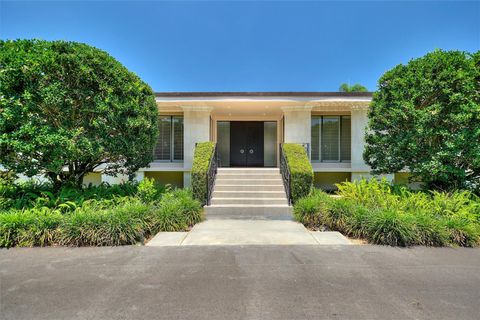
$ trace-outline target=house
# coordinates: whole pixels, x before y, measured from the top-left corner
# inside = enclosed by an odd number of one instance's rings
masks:
[[[177,186],[191,186],[190,173],[192,165],[194,149],[197,142],[216,141],[220,167],[279,167],[279,147],[281,143],[303,143],[308,150],[315,176],[315,186],[330,190],[334,183],[370,176],[370,168],[365,163],[362,156],[364,148],[364,130],[367,124],[367,112],[373,93],[363,92],[348,93],[342,92],[163,92],[155,94],[159,112],[159,125],[160,133],[154,153],[154,160],[149,167],[139,170],[136,175],[138,180],[148,177]],[[103,181],[116,184],[127,177],[112,177],[96,173],[86,177],[85,182],[99,183]],[[406,173],[385,175],[387,179],[402,182],[406,181]]]

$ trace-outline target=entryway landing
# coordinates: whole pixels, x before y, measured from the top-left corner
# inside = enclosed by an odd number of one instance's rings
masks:
[[[348,239],[338,232],[323,232],[309,231],[301,224],[293,221],[271,220],[227,220],[208,220],[195,225],[190,232],[161,232],[148,242],[146,246],[200,246],[223,245],[348,245],[352,244]]]

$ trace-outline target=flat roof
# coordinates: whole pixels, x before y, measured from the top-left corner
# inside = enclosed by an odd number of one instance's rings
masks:
[[[154,96],[159,97],[170,98],[179,97],[177,98],[186,97],[254,97],[372,97],[373,93],[371,92],[156,92]]]

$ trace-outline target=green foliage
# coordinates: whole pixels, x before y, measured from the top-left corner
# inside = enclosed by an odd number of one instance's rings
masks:
[[[59,245],[82,246],[109,246],[134,244],[143,240],[144,230],[142,220],[152,209],[149,205],[130,199],[129,200],[119,204],[111,208],[105,209],[95,203],[89,203],[71,213],[67,214],[58,230]]]
[[[412,60],[406,65],[399,65],[384,74],[379,81],[379,89],[374,94],[369,114],[369,124],[366,133],[366,147],[363,158],[372,168],[375,173],[393,173],[408,168],[412,175],[412,179],[423,181],[427,189],[451,190],[467,188],[480,191],[480,51],[473,55],[465,52],[437,50],[420,58]]]
[[[22,246],[45,246],[53,243],[55,236],[55,230],[58,226],[62,218],[61,213],[57,210],[49,210],[45,208],[26,210],[25,211],[17,210],[5,213],[0,213],[0,247],[9,247],[17,245]]]
[[[159,230],[166,231],[186,230],[190,226],[200,221],[201,221],[201,203],[197,200],[193,199],[190,190],[177,190],[173,192],[165,195],[160,202],[158,211],[157,212],[158,225]]]
[[[157,123],[157,107],[152,89],[138,77],[105,52],[82,43],[59,41],[25,40],[7,41],[0,40],[0,150],[2,165],[8,170],[29,176],[43,174],[50,179],[56,189],[66,185],[80,186],[84,175],[100,165],[106,165],[104,173],[114,175],[118,173],[129,174],[149,164],[153,158],[153,150],[158,132]]]
[[[310,195],[306,197],[300,198],[295,204],[293,209],[296,220],[311,228],[315,228],[315,227],[320,225],[322,220],[320,219],[324,218],[323,214],[325,213],[325,206],[328,200],[329,200],[329,196],[317,189],[313,189]]]
[[[0,210],[11,209],[21,209],[38,207],[59,208],[63,211],[73,210],[77,207],[82,205],[84,201],[91,200],[104,200],[134,195],[137,191],[137,183],[131,182],[115,185],[102,184],[98,186],[90,186],[81,188],[69,187],[65,187],[56,191],[50,183],[43,183],[35,181],[29,181],[15,184],[0,181]]]
[[[338,90],[341,92],[368,92],[368,89],[364,86],[360,84],[358,84],[350,85],[346,83],[342,83]]]
[[[155,182],[155,180],[150,178],[144,178],[138,185],[136,195],[145,202],[152,202],[159,199],[161,196],[161,194],[165,192],[165,187]]]
[[[191,175],[192,187],[193,193],[193,197],[198,200],[203,204],[205,204],[207,200],[207,174],[210,164],[211,159],[213,155],[215,148],[215,142],[203,142],[201,143],[197,143],[195,148],[193,161]]]
[[[339,198],[333,198],[318,190],[313,192],[307,197],[300,199],[294,206],[295,219],[312,228],[319,229],[325,228],[340,231],[349,236],[364,239],[372,243],[399,246],[423,245],[432,246],[456,245],[463,246],[478,246],[480,242],[480,198],[467,191],[457,191],[450,193],[434,191],[429,193],[425,192],[413,192],[404,187],[392,187],[385,181],[369,180],[362,180],[358,182],[345,182],[338,185]]]
[[[284,143],[282,146],[287,162],[291,177],[290,186],[292,201],[295,202],[301,198],[309,194],[313,185],[313,170],[307,154],[303,146],[299,144],[289,143]]]
[[[82,200],[69,205],[71,201],[61,202],[54,195],[48,204],[58,204],[51,207],[41,206],[42,201],[35,200],[33,208],[30,201],[24,201],[25,207],[17,209],[13,208],[0,210],[0,247],[25,246],[65,245],[74,246],[102,246],[134,244],[140,242],[160,231],[181,231],[186,230],[202,219],[201,203],[193,199],[191,191],[185,189],[165,190],[149,181],[139,185],[131,184],[111,186],[92,187],[84,189],[86,195],[82,196],[82,190],[77,190],[76,194],[80,196]],[[35,187],[44,187],[41,192],[48,192],[46,186],[39,184]],[[67,191],[60,190],[60,194]],[[14,199],[14,203],[21,204]]]

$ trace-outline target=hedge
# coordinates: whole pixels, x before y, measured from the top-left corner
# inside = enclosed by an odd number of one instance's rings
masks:
[[[364,239],[370,243],[395,246],[411,246],[415,245],[438,246],[454,246],[475,247],[480,245],[480,198],[467,191],[439,192],[435,191],[425,192],[410,191],[405,187],[390,186],[387,181],[378,181],[373,179],[337,184],[339,198],[334,198],[317,189],[313,189],[310,195],[297,201],[294,206],[294,213],[296,220],[308,227],[317,230],[337,230],[350,237]]]
[[[290,173],[290,190],[292,202],[295,202],[299,199],[308,195],[313,185],[313,178],[314,180],[313,170],[304,147],[300,144],[288,143],[282,144],[282,146],[288,165]]]
[[[200,142],[202,143],[197,143],[195,148],[192,168],[191,175],[193,197],[198,200],[203,204],[206,204],[207,200],[207,172],[210,164],[210,160],[213,154],[215,147],[215,142]]]

